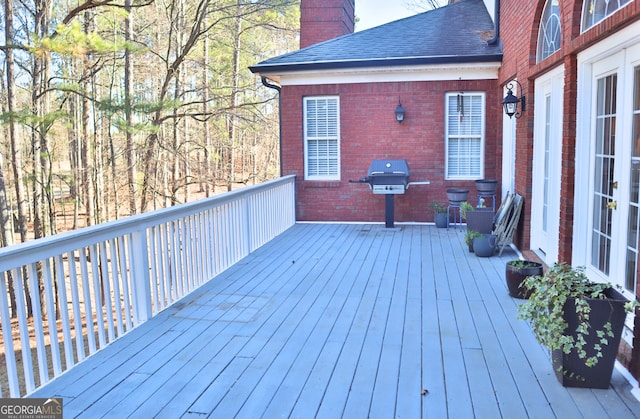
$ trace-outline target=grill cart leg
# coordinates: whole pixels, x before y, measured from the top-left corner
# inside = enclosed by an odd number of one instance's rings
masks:
[[[385,194],[385,228],[394,228],[394,194]]]

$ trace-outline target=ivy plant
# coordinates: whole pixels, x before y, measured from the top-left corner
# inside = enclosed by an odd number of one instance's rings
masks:
[[[523,304],[518,307],[518,317],[529,322],[538,341],[543,345],[552,350],[562,350],[566,355],[574,350],[587,366],[591,367],[596,365],[602,356],[602,347],[609,343],[609,339],[614,336],[610,322],[605,323],[604,328],[594,331],[589,323],[590,307],[586,299],[604,299],[606,290],[613,286],[609,283],[598,283],[590,281],[584,271],[584,267],[573,268],[565,263],[558,263],[548,269],[544,276],[532,276],[527,278],[524,283],[525,287],[532,291],[530,298]],[[578,326],[575,332],[575,337],[567,333],[568,326],[563,317],[563,310],[567,301],[572,298],[575,302],[575,308],[578,319]],[[592,348],[587,348],[585,337],[593,332],[599,338]],[[638,303],[633,301],[625,304],[625,310],[629,312],[635,309]],[[592,353],[591,357],[587,355],[587,350]]]
[[[527,260],[518,259],[514,259],[506,263],[511,267],[521,269],[526,268],[531,268],[540,266],[540,264],[536,262]]]

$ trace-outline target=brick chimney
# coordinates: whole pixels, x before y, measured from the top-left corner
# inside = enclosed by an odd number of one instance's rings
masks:
[[[300,48],[302,48],[347,34],[353,33],[354,29],[355,9],[355,0],[301,0],[300,35]]]

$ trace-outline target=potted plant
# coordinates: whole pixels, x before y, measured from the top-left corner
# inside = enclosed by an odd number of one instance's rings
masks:
[[[543,275],[543,267],[542,263],[528,260],[515,259],[506,263],[505,268],[505,276],[510,296],[519,299],[528,299],[532,291],[524,287],[524,282],[527,277],[532,276],[539,276]]]
[[[469,249],[469,252],[473,252],[473,240],[476,238],[480,238],[484,236],[480,233],[473,230],[467,230],[465,234],[464,241],[465,239],[465,244],[467,244]]]
[[[461,216],[466,220],[467,228],[485,234],[489,234],[493,230],[494,220],[494,214],[491,208],[483,207],[485,206],[475,208],[466,201],[461,204]]]
[[[473,248],[473,252],[479,257],[488,257],[492,256],[495,252],[496,240],[496,236],[492,234],[487,234],[479,233],[481,237],[475,237],[472,244]]]
[[[443,205],[436,201],[433,201],[431,205],[434,212],[434,221],[437,228],[447,228],[448,226],[447,208]]]
[[[530,299],[518,307],[518,317],[530,322],[537,340],[551,350],[553,367],[557,377],[563,386],[575,387],[608,388],[609,386],[625,319],[626,313],[635,309],[637,302],[630,302],[608,283],[597,283],[590,281],[584,272],[584,268],[573,268],[567,264],[562,263],[552,266],[543,276],[530,276],[525,281],[525,287],[531,291]]]

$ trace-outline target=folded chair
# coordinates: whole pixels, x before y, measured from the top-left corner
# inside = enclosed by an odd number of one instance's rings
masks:
[[[499,248],[499,255],[501,255],[505,247],[509,246],[513,240],[513,236],[517,227],[522,209],[524,199],[521,195],[508,193],[503,201],[496,215],[493,233],[496,237],[496,248]]]

